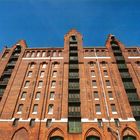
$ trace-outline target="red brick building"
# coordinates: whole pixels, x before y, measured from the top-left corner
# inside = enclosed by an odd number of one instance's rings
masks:
[[[21,40],[11,48],[5,48],[1,54],[0,59],[0,136],[0,140],[117,140],[140,140],[140,70],[140,48],[136,47],[126,48],[121,42],[116,39],[114,35],[109,35],[106,42],[105,47],[83,47],[82,42],[82,35],[75,30],[72,30],[64,36],[64,47],[60,48],[28,48],[25,41]]]

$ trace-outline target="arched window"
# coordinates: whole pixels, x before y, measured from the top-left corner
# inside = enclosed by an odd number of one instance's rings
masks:
[[[136,140],[136,137],[129,135],[125,136],[124,135],[123,140]]]
[[[64,138],[59,136],[53,136],[55,137],[51,137],[50,140],[64,140]]]
[[[100,138],[96,136],[89,136],[85,139],[88,140],[100,140]]]

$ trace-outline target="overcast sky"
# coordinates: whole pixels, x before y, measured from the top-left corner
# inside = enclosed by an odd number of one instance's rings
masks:
[[[0,51],[4,45],[8,45],[9,48],[20,39],[25,39],[29,47],[34,47],[59,46],[63,47],[63,38],[66,33],[72,28],[77,29],[83,36],[84,46],[104,46],[107,37],[109,33],[116,35],[116,37],[126,45],[129,46],[140,46],[140,0],[0,0]]]

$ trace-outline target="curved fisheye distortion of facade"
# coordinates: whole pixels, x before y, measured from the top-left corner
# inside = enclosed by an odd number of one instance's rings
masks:
[[[84,47],[82,44],[82,35],[74,29],[71,29],[64,37],[64,47],[56,48],[28,48],[25,41],[21,40],[10,48],[4,48],[0,56],[0,140],[140,140],[140,47],[125,47],[115,36],[110,34],[107,39],[104,47]]]

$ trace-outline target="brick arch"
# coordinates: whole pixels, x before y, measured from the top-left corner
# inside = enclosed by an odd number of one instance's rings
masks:
[[[121,134],[122,138],[123,138],[123,137],[128,135],[133,136],[139,139],[140,139],[140,137],[138,133],[137,134],[137,130],[136,132],[133,128],[127,127],[125,128],[124,128]]]
[[[11,140],[29,140],[29,134],[26,128],[22,127],[23,128],[20,128],[14,132],[14,133]]]
[[[48,137],[47,135],[46,140],[50,140],[51,137],[58,136],[64,138],[65,136],[64,135],[64,131],[61,130],[66,130],[59,127],[51,127],[49,131],[48,132]]]
[[[84,135],[84,140],[87,140],[85,139],[89,136],[96,136],[100,138],[101,140],[102,138],[102,136],[100,130],[98,130],[96,129],[92,127],[88,129]]]

